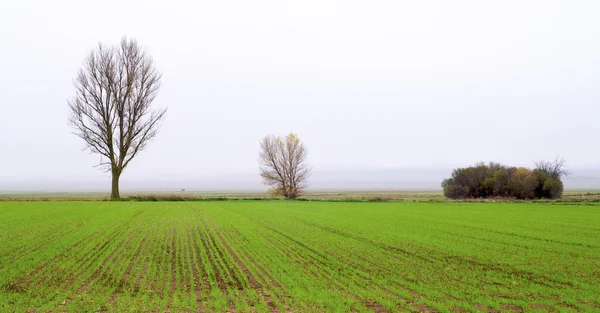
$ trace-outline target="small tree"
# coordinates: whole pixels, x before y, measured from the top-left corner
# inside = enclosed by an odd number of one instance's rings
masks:
[[[260,143],[260,150],[259,159],[261,176],[265,184],[271,187],[270,193],[277,196],[282,196],[288,199],[294,199],[298,197],[307,186],[307,180],[310,174],[310,168],[307,162],[307,152],[306,148],[297,135],[291,133],[285,137],[273,136],[273,135],[265,137]]]
[[[570,172],[565,167],[567,162],[562,158],[557,155],[554,161],[541,161],[535,162],[535,172],[539,182],[539,184],[536,190],[536,194],[540,197],[553,199],[561,197],[564,189],[561,179],[566,176],[570,176]]]
[[[535,198],[535,192],[538,182],[535,175],[531,170],[527,168],[522,167],[517,169],[513,175],[509,178],[508,183],[508,187],[512,195],[518,199],[531,199]]]
[[[535,169],[540,171],[546,174],[547,176],[556,180],[560,180],[564,177],[570,175],[570,171],[566,169],[566,162],[564,159],[557,155],[554,161],[546,161],[542,160],[542,161],[535,162]]]
[[[122,173],[131,161],[158,132],[160,122],[166,113],[166,109],[153,111],[150,106],[159,92],[161,75],[156,69],[152,59],[135,41],[123,38],[119,46],[107,47],[101,44],[89,54],[74,83],[76,90],[75,98],[68,102],[70,110],[69,124],[76,129],[76,135],[84,140],[88,149],[93,153],[101,154],[100,166],[112,173],[111,199],[120,199],[119,180]]]

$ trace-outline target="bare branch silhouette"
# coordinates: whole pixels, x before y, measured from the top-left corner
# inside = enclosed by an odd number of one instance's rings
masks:
[[[566,161],[558,155],[557,155],[554,161],[546,161],[542,160],[542,161],[535,162],[535,167],[546,174],[550,177],[559,180],[563,177],[569,176],[572,173],[564,167],[566,167]]]
[[[310,174],[310,168],[307,162],[307,151],[304,145],[295,134],[290,134],[286,137],[266,136],[260,143],[260,150],[259,159],[261,175],[265,184],[271,186],[271,193],[278,196],[283,196],[288,199],[294,199],[298,197],[307,186],[307,180]]]
[[[76,129],[75,134],[85,141],[87,149],[101,156],[99,167],[111,172],[112,178],[111,199],[119,199],[119,178],[123,171],[137,154],[144,149],[148,142],[156,136],[161,122],[165,115],[166,109],[152,111],[151,106],[157,95],[161,85],[161,74],[156,70],[152,58],[132,39],[123,38],[119,46],[107,47],[100,43],[89,55],[74,82],[76,93],[73,99],[68,102],[70,110],[69,124]]]

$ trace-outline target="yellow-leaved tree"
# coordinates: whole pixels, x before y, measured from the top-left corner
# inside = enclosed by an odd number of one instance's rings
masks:
[[[285,137],[271,135],[264,137],[260,143],[260,152],[259,156],[260,170],[260,174],[265,184],[271,187],[270,193],[276,196],[282,196],[288,199],[294,199],[301,195],[304,190],[307,186],[307,181],[310,174],[310,168],[307,161],[307,151],[305,146],[296,134],[291,133]]]

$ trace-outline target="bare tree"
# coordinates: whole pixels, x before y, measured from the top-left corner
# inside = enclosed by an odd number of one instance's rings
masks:
[[[565,176],[570,176],[570,171],[565,168],[566,162],[564,159],[557,155],[554,161],[541,161],[535,162],[535,166],[537,170],[539,170],[547,175],[552,178],[558,180]]]
[[[100,166],[112,174],[111,199],[119,199],[119,180],[122,173],[136,155],[143,150],[147,143],[156,136],[161,122],[167,109],[151,110],[151,105],[158,93],[160,86],[161,74],[156,70],[152,58],[133,40],[123,38],[118,46],[108,47],[100,43],[88,56],[74,81],[76,93],[73,99],[68,102],[70,110],[69,124],[76,129],[75,134],[86,142],[86,149],[101,156]]]
[[[307,186],[307,180],[310,174],[310,168],[307,162],[307,151],[304,145],[295,134],[292,133],[285,137],[273,136],[273,135],[265,137],[260,143],[260,153],[259,158],[261,175],[266,185],[271,186],[270,192],[275,195],[279,196],[283,196],[288,199],[294,199],[298,197]]]

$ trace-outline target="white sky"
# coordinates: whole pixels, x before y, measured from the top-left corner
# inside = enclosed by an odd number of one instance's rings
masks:
[[[322,0],[282,1],[63,1],[1,1],[0,7],[0,181],[47,179],[106,179],[106,175],[93,167],[100,158],[81,151],[84,146],[67,125],[67,100],[75,94],[72,81],[88,52],[100,41],[112,45],[125,35],[135,38],[149,50],[163,76],[163,86],[155,105],[170,108],[160,134],[123,174],[130,178],[142,179],[179,178],[256,172],[259,140],[266,134],[296,132],[306,143],[314,169],[353,168],[422,167],[471,164],[481,160],[493,160],[516,165],[531,165],[532,161],[561,155],[573,166],[600,165],[600,1],[334,1]]]

